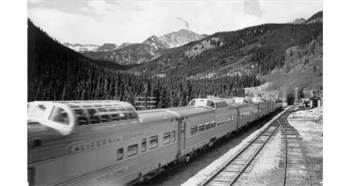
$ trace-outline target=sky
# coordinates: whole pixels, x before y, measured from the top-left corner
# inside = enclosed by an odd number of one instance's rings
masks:
[[[307,19],[311,16],[319,11],[323,10],[323,2],[320,0],[175,0],[164,0],[160,1],[138,0],[125,1],[117,0],[28,0],[27,9],[28,16],[34,24],[62,43],[66,42],[73,43],[101,45],[105,43],[113,43],[119,45],[125,42],[132,43],[141,43],[149,37],[153,35],[160,36],[183,29],[187,29],[199,34],[212,34],[223,31],[232,31],[242,29],[251,26],[267,23],[285,23],[293,20],[297,18],[302,18]]]

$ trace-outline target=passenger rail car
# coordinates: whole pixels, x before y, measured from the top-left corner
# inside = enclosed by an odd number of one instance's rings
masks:
[[[186,158],[187,162],[191,156],[195,154],[200,150],[208,146],[212,145],[218,140],[232,132],[237,128],[237,124],[238,114],[237,109],[234,105],[229,106],[226,102],[221,100],[203,99],[193,99],[188,105],[188,109],[169,109],[175,111],[185,118],[182,123],[184,130],[182,130],[184,143],[181,147],[181,157]]]
[[[255,121],[261,116],[266,115],[280,107],[276,101],[267,105],[265,114],[259,113],[262,103],[237,104],[218,99],[194,99],[185,107],[142,111],[136,112],[135,108],[129,103],[114,100],[106,101],[38,101],[28,103],[28,181],[30,185],[127,185],[148,180],[155,176],[168,164],[187,161],[199,151],[204,148],[213,145],[216,141],[225,137],[245,126]]]
[[[128,103],[117,101],[91,101],[81,102],[76,101],[72,102],[35,102],[29,103],[28,116],[28,182],[32,185],[124,185],[157,169],[174,160],[177,148],[176,137],[177,124],[175,119],[176,115],[168,112],[148,113],[146,118],[143,114],[137,114],[134,108]]]

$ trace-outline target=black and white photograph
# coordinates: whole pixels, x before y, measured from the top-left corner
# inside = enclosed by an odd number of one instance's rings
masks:
[[[323,10],[323,0],[106,0],[27,0],[25,24],[21,29],[25,34],[26,61],[24,89],[26,110],[27,129],[21,123],[27,142],[22,152],[25,156],[26,173],[21,183],[31,186],[188,186],[320,186],[333,184],[324,180],[324,122],[324,110],[325,101],[324,92],[323,51],[324,47]]]

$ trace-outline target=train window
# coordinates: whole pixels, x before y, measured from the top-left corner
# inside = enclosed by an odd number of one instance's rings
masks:
[[[210,123],[208,121],[205,125],[205,130],[209,130],[210,128]]]
[[[220,127],[220,121],[218,120],[216,122],[218,127],[219,125]]]
[[[215,105],[212,101],[208,101],[207,104],[207,106],[211,107],[215,109]]]
[[[176,139],[175,135],[175,131],[172,131],[172,141],[174,142]]]
[[[137,119],[137,114],[132,108],[128,108],[126,109],[130,112],[129,115],[130,119]]]
[[[129,116],[127,112],[126,114],[125,110],[124,112],[120,114],[121,120],[128,120]]]
[[[121,120],[127,120],[129,118],[129,114],[127,112],[124,108],[118,108],[117,111],[119,112],[119,116]]]
[[[191,135],[193,135],[197,134],[197,125],[193,126],[191,128]]]
[[[114,121],[119,121],[119,114],[118,114],[116,109],[114,108],[109,108],[109,110],[111,114],[110,113],[111,117],[111,120]]]
[[[150,149],[153,149],[157,147],[158,145],[158,136],[153,136],[151,137],[150,138]]]
[[[164,145],[170,143],[170,132],[166,132],[168,133],[164,133],[164,137],[163,142]]]
[[[92,124],[99,123],[100,123],[99,117],[96,115],[96,110],[92,109],[87,109],[88,112],[90,116],[90,121]]]
[[[230,117],[227,119],[229,123],[230,121],[231,123],[231,117]]]
[[[104,108],[98,108],[99,113],[101,117],[102,122],[107,122],[111,121],[110,116],[108,114],[106,109]]]
[[[133,114],[130,112],[128,113],[127,114],[129,119],[132,119],[133,118]]]
[[[72,153],[73,151],[73,146],[72,148],[71,146],[67,148],[67,153]]]
[[[196,100],[192,100],[188,105],[189,106],[195,106],[196,102]]]
[[[204,130],[204,124],[200,124],[198,127],[198,132],[203,132]]]
[[[141,148],[142,152],[146,151],[147,145],[147,140],[148,139],[144,138],[142,140]]]
[[[121,149],[118,149],[117,154],[117,160],[119,160],[123,159],[124,153],[123,152],[123,148],[119,148]]]
[[[78,122],[78,126],[87,125],[88,125],[88,120],[86,115],[84,111],[85,110],[80,109],[76,109],[73,111],[75,111],[77,118]]]
[[[216,123],[217,122],[213,121],[211,123],[211,128],[212,128],[216,127]]]
[[[67,114],[62,108],[54,106],[49,118],[49,120],[51,120],[58,123],[65,125],[69,125],[69,119]]]
[[[136,145],[132,145],[128,147],[128,157],[136,155],[138,152],[138,144],[134,144]]]

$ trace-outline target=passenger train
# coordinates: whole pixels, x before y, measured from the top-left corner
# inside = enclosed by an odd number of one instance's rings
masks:
[[[188,161],[202,149],[212,145],[219,140],[266,116],[282,108],[282,103],[278,101],[267,101],[243,103],[235,103],[231,100],[219,99],[198,98],[190,101],[188,106],[184,107],[138,111],[129,103],[114,100],[104,101],[37,101],[28,103],[28,179],[29,185],[72,185],[76,186],[97,185],[129,185],[146,181],[157,175],[167,164]]]

